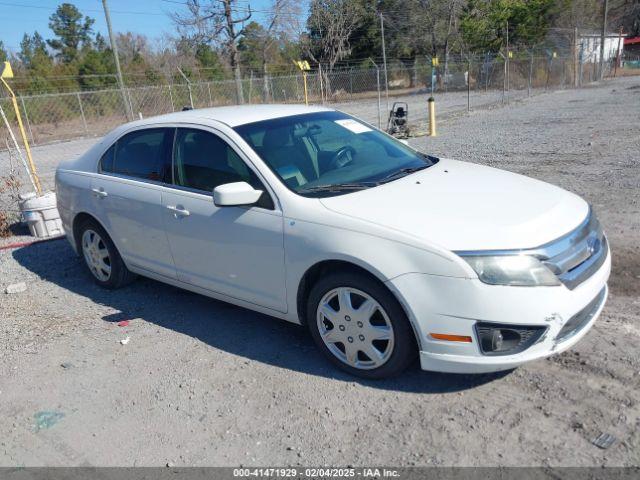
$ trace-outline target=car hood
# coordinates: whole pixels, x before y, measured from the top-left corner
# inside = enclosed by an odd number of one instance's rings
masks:
[[[552,241],[574,229],[585,219],[589,210],[588,204],[576,195],[549,184],[509,172],[466,162],[442,159],[434,166],[380,186],[350,194],[321,199],[321,203],[330,210],[409,235],[450,250],[481,250],[533,248]]]

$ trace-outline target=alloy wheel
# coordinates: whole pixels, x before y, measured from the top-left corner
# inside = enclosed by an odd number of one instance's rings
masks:
[[[82,250],[86,262],[93,275],[99,280],[103,282],[108,281],[111,275],[111,259],[106,244],[99,234],[93,230],[87,228],[82,235]]]
[[[317,309],[317,324],[322,340],[331,353],[342,362],[354,368],[366,370],[377,368],[387,362],[393,352],[394,342],[394,334],[391,322],[386,312],[376,300],[365,292],[349,287],[341,287],[333,289],[326,293],[319,303]]]

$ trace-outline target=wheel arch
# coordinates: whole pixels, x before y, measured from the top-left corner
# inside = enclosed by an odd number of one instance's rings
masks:
[[[108,230],[106,229],[104,224],[95,216],[85,211],[81,211],[76,214],[73,219],[72,226],[73,245],[75,245],[76,253],[80,254],[81,250],[79,230],[82,224],[87,220],[92,220],[99,224],[108,235]]]
[[[420,337],[412,316],[408,310],[403,299],[398,296],[396,292],[387,285],[386,280],[381,274],[351,261],[343,259],[326,259],[318,262],[309,267],[302,276],[298,285],[296,300],[296,308],[299,321],[302,325],[306,325],[308,320],[306,317],[306,305],[312,286],[325,274],[338,271],[357,272],[365,275],[379,284],[389,292],[396,300],[404,312],[407,319],[411,326],[418,349],[422,348]]]

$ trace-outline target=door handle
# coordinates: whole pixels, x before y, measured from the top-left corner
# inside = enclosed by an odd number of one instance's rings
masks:
[[[108,196],[108,194],[103,188],[97,189],[99,188],[93,188],[92,191],[96,197],[100,197],[103,198]]]
[[[180,216],[189,216],[190,212],[182,207],[183,206],[177,206],[167,205],[166,208],[171,211],[172,211],[175,217],[177,218]]]

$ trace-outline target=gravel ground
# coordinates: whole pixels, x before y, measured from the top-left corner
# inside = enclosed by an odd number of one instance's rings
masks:
[[[53,241],[13,250],[0,250],[0,287],[25,280],[27,291],[0,297],[0,415],[0,465],[252,465],[553,465],[640,465],[640,249],[640,180],[639,153],[640,77],[628,77],[588,89],[557,92],[446,120],[439,127],[440,137],[412,139],[412,144],[435,154],[500,167],[548,181],[580,194],[593,203],[609,235],[614,261],[609,302],[592,331],[572,351],[502,374],[471,376],[421,372],[416,365],[400,378],[378,382],[360,381],[334,370],[318,353],[303,328],[142,278],[122,291],[108,292],[95,286],[65,241]],[[603,431],[614,435],[618,441],[608,450],[597,449],[590,441]],[[55,165],[56,147],[47,147],[49,176]],[[123,319],[131,321],[125,328],[117,325]]]

